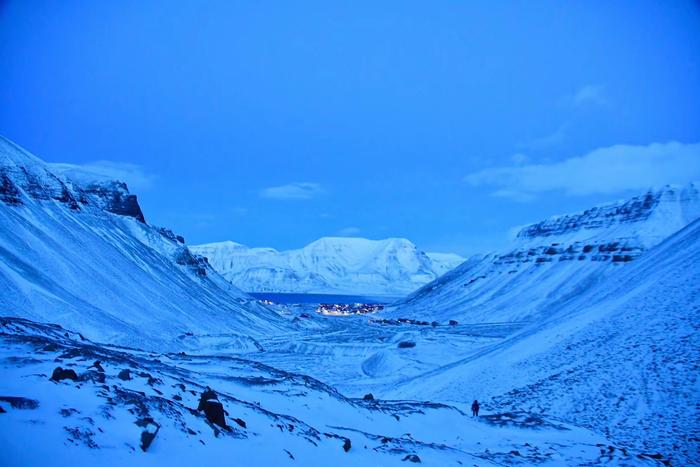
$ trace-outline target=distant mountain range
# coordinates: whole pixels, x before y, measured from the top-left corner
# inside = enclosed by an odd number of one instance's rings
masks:
[[[270,248],[252,248],[230,241],[193,246],[191,251],[208,258],[211,266],[233,284],[247,292],[308,293],[402,296],[435,279],[460,264],[464,259],[454,254],[428,253],[420,250],[409,240],[398,238],[380,240],[340,237],[324,237],[296,250],[280,251]]]

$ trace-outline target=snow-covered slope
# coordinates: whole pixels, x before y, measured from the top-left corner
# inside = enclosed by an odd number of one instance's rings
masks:
[[[698,370],[700,355],[700,221],[697,220],[646,253],[623,269],[573,296],[551,303],[546,311],[547,319],[533,324],[511,337],[465,358],[419,376],[405,380],[387,394],[394,397],[426,397],[442,401],[463,400],[465,394],[482,399],[492,399],[486,408],[509,408],[547,414],[606,433],[617,442],[649,452],[669,453],[674,465],[695,464],[700,458],[700,420]]]
[[[442,321],[452,319],[469,323],[535,320],[550,304],[567,300],[604,281],[611,273],[629,266],[639,255],[700,216],[700,196],[696,183],[682,187],[667,186],[624,201],[596,207],[580,213],[556,217],[522,228],[510,248],[506,252],[472,257],[458,267],[412,294],[387,313],[388,316]]]
[[[585,429],[530,414],[518,413],[489,414],[476,419],[453,407],[427,402],[351,399],[315,379],[238,357],[217,355],[155,354],[94,344],[67,330],[18,319],[0,319],[0,459],[0,465],[42,466],[51,464],[84,466],[163,465],[174,466],[217,465],[272,466],[404,466],[416,463],[429,466],[566,465],[658,465],[654,460],[609,444],[605,437]],[[67,379],[50,380],[58,366]]]
[[[381,240],[371,240],[360,238],[325,237],[313,242],[302,249],[279,251],[269,248],[252,248],[230,241],[195,246],[191,247],[193,251],[208,258],[211,265],[233,284],[246,291],[254,292],[329,293],[344,294],[403,295],[438,277],[461,263],[464,259],[454,254],[424,253],[408,240],[396,238]]]
[[[203,258],[193,255],[178,237],[168,230],[147,225],[136,199],[121,182],[77,183],[54,172],[43,162],[4,138],[0,139],[0,314],[60,324],[81,332],[95,340],[121,343],[143,348],[179,348],[185,344],[177,338],[186,334],[238,334],[241,338],[231,337],[232,344],[250,345],[249,335],[259,335],[285,326],[285,321],[274,312],[261,306],[219,276]]]

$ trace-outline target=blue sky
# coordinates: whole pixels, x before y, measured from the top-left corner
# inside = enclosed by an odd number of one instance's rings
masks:
[[[254,246],[299,247],[324,235],[357,235],[371,238],[406,237],[425,249],[466,254],[502,246],[511,227],[642,191],[649,184],[681,183],[700,178],[700,8],[697,2],[223,2],[52,2],[11,0],[0,3],[0,132],[45,160],[81,165],[124,178],[139,196],[149,222],[173,228],[193,243],[230,239]]]

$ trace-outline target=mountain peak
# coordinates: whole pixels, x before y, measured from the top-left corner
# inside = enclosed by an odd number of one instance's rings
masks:
[[[322,237],[299,249],[283,251],[261,248],[247,248],[235,247],[236,243],[222,242],[191,247],[196,253],[206,256],[213,267],[235,285],[245,290],[253,292],[324,293],[392,295],[401,295],[409,292],[446,272],[461,263],[463,259],[456,255],[433,255],[421,251],[409,240],[401,238],[374,240],[358,237]]]

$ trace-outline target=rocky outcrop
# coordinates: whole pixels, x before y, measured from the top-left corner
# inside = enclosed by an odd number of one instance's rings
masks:
[[[112,182],[90,184],[84,188],[84,192],[97,204],[103,209],[109,212],[116,214],[134,218],[141,222],[145,223],[145,219],[143,213],[135,195],[129,193],[127,186],[124,182],[118,181],[110,181]]]
[[[522,228],[517,235],[518,240],[537,239],[547,241],[548,238],[569,235],[579,232],[591,232],[615,229],[623,236],[630,231],[639,233],[638,225],[653,224],[650,233],[657,229],[663,231],[663,238],[700,216],[700,192],[696,184],[691,183],[683,187],[671,186],[650,190],[644,194],[624,201],[605,204],[593,207],[582,212],[552,217]],[[666,226],[662,224],[671,222],[671,225]]]
[[[47,164],[28,153],[7,139],[0,137],[0,202],[14,206],[22,205],[25,199],[40,201],[54,201],[64,204],[72,210],[79,211],[85,206],[94,206],[112,213],[134,218],[141,222],[145,222],[144,216],[135,195],[129,193],[127,186],[124,182],[114,180],[84,181],[78,182],[74,179],[63,176],[62,172],[51,170]]]
[[[161,227],[156,227],[156,228],[161,235],[170,240],[177,243],[184,244],[185,240],[183,236],[175,234],[172,230],[167,228]]]
[[[205,257],[193,254],[187,247],[183,247],[175,254],[175,260],[177,264],[188,267],[192,271],[198,276],[203,277],[207,276],[207,269],[209,265],[207,258]]]

